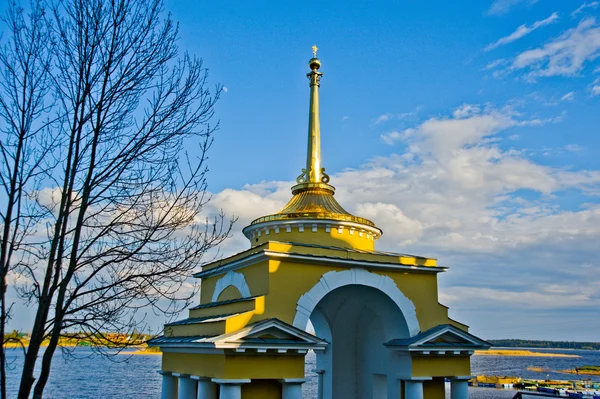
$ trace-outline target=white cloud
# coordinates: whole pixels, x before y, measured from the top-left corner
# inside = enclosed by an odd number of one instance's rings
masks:
[[[374,123],[377,124],[383,123],[389,121],[391,118],[391,114],[383,114],[375,118]]]
[[[580,146],[582,145],[572,144],[567,144],[569,145],[565,145],[564,148],[566,151],[573,152],[579,152],[583,151],[584,147]]]
[[[383,142],[389,145],[392,145],[401,140],[406,136],[402,133],[397,131],[391,131],[393,132],[386,133],[381,135],[380,137]]]
[[[345,170],[331,176],[338,201],[350,212],[373,220],[385,232],[377,245],[377,249],[439,257],[440,264],[452,267],[441,279],[441,296],[451,303],[454,315],[474,326],[474,332],[485,331],[488,321],[481,321],[486,309],[496,307],[515,319],[534,309],[554,311],[554,317],[564,318],[569,309],[598,309],[600,302],[593,276],[598,276],[597,243],[600,238],[600,205],[595,203],[564,209],[557,205],[555,199],[578,190],[585,195],[600,195],[600,170],[578,171],[544,165],[527,158],[527,151],[511,148],[516,142],[507,140],[523,127],[553,122],[554,118],[530,118],[510,108],[464,104],[444,117],[430,118],[404,131],[395,132],[408,144],[399,153],[373,159],[359,168]],[[225,190],[215,196],[210,206],[241,216],[233,239],[227,243],[226,252],[246,249],[249,244],[239,231],[254,218],[278,211],[290,199],[292,182],[265,182],[234,190]],[[557,281],[565,282],[568,293],[561,292]],[[573,144],[565,147],[564,151],[577,151],[579,147]],[[472,306],[479,297],[478,308]]]
[[[496,68],[500,66],[508,64],[508,61],[505,59],[499,59],[490,62],[482,69],[485,70],[491,70]]]
[[[575,97],[575,92],[571,91],[572,92],[567,93],[560,98],[561,101],[567,101],[571,102],[574,101]]]
[[[589,88],[592,96],[600,95],[600,78],[595,80],[594,81],[590,86]]]
[[[585,64],[594,60],[600,55],[600,27],[595,18],[587,18],[580,22],[577,27],[568,30],[558,37],[541,47],[523,52],[516,57],[511,63],[510,70],[528,70],[528,77],[549,76],[572,76],[580,72]]]
[[[571,15],[573,18],[583,11],[588,8],[596,8],[599,4],[600,6],[600,2],[596,1],[595,1],[588,3],[584,3],[578,8],[571,13]]]
[[[395,113],[389,113],[383,114],[374,119],[374,124],[379,124],[387,122],[391,120],[406,120],[417,115],[421,107],[417,107],[415,110],[407,112],[394,114]]]
[[[487,12],[490,15],[501,15],[506,13],[513,7],[522,3],[526,3],[533,4],[539,0],[495,0],[490,7]]]
[[[490,44],[485,47],[485,51],[489,51],[493,49],[513,42],[527,35],[533,31],[539,28],[550,24],[558,20],[558,13],[555,12],[547,18],[543,20],[536,21],[530,27],[524,24],[520,26],[513,32],[509,35],[501,38],[494,43]]]

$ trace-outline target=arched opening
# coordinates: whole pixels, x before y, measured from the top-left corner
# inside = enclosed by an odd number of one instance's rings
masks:
[[[403,313],[396,303],[385,293],[375,288],[357,284],[350,284],[334,289],[321,298],[312,311],[310,319],[317,336],[328,341],[330,345],[325,352],[317,354],[317,369],[322,371],[319,382],[321,386],[323,398],[344,399],[386,399],[390,397],[399,397],[400,384],[397,376],[403,373],[403,362],[382,344],[395,338],[410,338],[410,331]],[[406,367],[411,367],[407,361]]]

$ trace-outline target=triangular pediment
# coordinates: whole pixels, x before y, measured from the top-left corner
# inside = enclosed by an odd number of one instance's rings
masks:
[[[316,349],[314,350],[324,349],[328,344],[328,342],[277,319],[268,319],[247,326],[235,332],[215,337],[211,340],[215,345],[216,348],[233,349],[242,349],[246,348],[259,349],[272,349],[292,347],[295,349]]]
[[[390,348],[399,350],[418,351],[443,351],[480,350],[489,348],[491,344],[457,327],[447,324],[443,324],[435,327],[424,332],[418,334],[413,337],[404,339],[395,339],[388,342],[385,345]]]

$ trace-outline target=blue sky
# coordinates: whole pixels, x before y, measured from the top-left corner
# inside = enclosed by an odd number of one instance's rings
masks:
[[[240,217],[237,230],[258,216],[279,210],[290,197],[289,187],[304,163],[308,104],[307,63],[312,45],[317,44],[322,63],[321,114],[324,162],[343,205],[355,213],[373,219],[385,232],[378,249],[435,256],[451,270],[440,277],[440,301],[451,306],[451,316],[470,324],[474,333],[486,338],[519,337],[541,339],[600,340],[600,277],[598,241],[600,237],[600,166],[596,155],[600,147],[598,121],[600,93],[600,5],[592,1],[482,0],[457,2],[294,2],[167,2],[168,7],[181,23],[181,47],[204,58],[212,79],[228,88],[218,106],[221,128],[211,153],[209,185],[215,196],[210,209],[222,208]],[[239,251],[249,244],[238,233],[224,247],[225,252]]]
[[[180,24],[180,49],[202,58],[210,72],[210,80],[226,87],[216,110],[221,126],[210,154],[209,190],[215,195],[206,212],[222,209],[239,217],[234,236],[222,248],[226,254],[246,249],[249,244],[239,231],[256,217],[278,211],[291,196],[289,188],[305,162],[308,101],[307,62],[316,43],[322,63],[321,114],[323,160],[342,205],[353,213],[369,218],[385,231],[377,249],[436,257],[451,270],[440,276],[440,302],[451,306],[450,316],[471,325],[471,331],[484,338],[520,338],[600,341],[600,195],[599,130],[600,98],[600,4],[596,1],[513,0],[365,2],[196,1],[166,0],[166,8]]]

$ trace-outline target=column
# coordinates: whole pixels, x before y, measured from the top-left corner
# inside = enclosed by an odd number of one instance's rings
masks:
[[[468,399],[468,381],[473,377],[469,376],[459,376],[450,378],[451,386],[451,399]]]
[[[212,379],[212,383],[213,382],[219,385],[219,392],[220,394],[219,399],[241,399],[241,385],[245,383],[249,383],[252,381],[249,379]]]
[[[316,370],[312,370],[317,374],[318,382],[318,394],[317,399],[324,399],[324,376],[325,370],[321,369],[314,369]]]
[[[207,377],[191,376],[192,379],[197,380],[197,399],[217,399],[217,388],[216,384],[212,382],[210,378]]]
[[[178,383],[177,378],[173,376],[171,372],[159,371],[160,374],[162,374],[162,382],[161,399],[177,399],[178,391]]]
[[[178,377],[179,382],[178,393],[177,399],[196,399],[197,389],[197,382],[195,379],[191,379],[189,374],[173,373],[173,376]]]
[[[404,382],[405,389],[404,396],[405,399],[424,399],[423,381],[431,380],[431,377],[412,377],[408,378],[401,378]]]
[[[280,379],[279,381],[282,385],[282,399],[302,399],[302,384],[307,381],[304,379]]]

